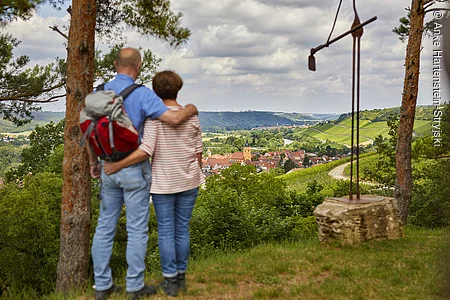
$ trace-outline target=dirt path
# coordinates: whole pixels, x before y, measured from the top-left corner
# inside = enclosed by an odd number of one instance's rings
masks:
[[[328,175],[332,177],[333,178],[340,180],[349,180],[350,178],[350,176],[346,176],[344,173],[344,168],[350,164],[350,162],[347,162],[329,171]],[[379,186],[380,184],[376,182],[372,182],[360,181],[360,183],[362,183],[373,186]]]
[[[328,175],[336,179],[340,180],[340,179],[344,180],[348,180],[349,178],[348,176],[344,175],[344,171],[345,167],[349,165],[350,163],[351,162],[347,162],[329,171]]]

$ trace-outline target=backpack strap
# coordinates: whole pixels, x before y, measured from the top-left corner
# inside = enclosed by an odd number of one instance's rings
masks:
[[[92,132],[95,125],[95,122],[91,121],[91,122],[88,127],[86,131],[83,135],[79,144],[80,147],[83,146],[88,136],[90,136],[91,132]]]
[[[124,100],[137,88],[143,86],[142,84],[137,84],[135,83],[129,86],[119,93],[119,94]]]
[[[132,84],[120,92],[119,94],[124,100],[137,88],[143,86],[142,84],[138,84],[134,83]],[[103,91],[105,86],[105,83],[104,83],[97,86],[96,91]]]

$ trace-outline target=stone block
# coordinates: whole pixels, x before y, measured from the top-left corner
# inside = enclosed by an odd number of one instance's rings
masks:
[[[348,198],[326,198],[323,203],[317,206],[314,213],[318,227],[319,239],[320,243],[328,243],[337,240],[344,244],[358,244],[368,240],[385,238],[390,239],[394,239],[402,236],[401,224],[398,214],[397,202],[395,198],[374,196],[375,195],[362,195],[360,200],[350,200]]]

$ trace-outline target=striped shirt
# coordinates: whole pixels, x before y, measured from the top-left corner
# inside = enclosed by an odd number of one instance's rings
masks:
[[[198,116],[192,116],[185,122],[177,126],[170,125],[157,120],[146,119],[143,138],[139,149],[145,152],[152,157],[152,179],[150,192],[157,194],[171,194],[186,191],[200,186],[205,180],[204,176],[197,160],[197,153],[202,153],[203,147],[201,136],[201,128]],[[180,107],[167,107],[171,110],[175,110],[180,109]]]

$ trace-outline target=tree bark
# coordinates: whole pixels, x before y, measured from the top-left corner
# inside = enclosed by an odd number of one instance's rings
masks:
[[[85,148],[78,145],[81,136],[79,126],[79,113],[83,106],[85,96],[92,91],[94,74],[94,52],[96,12],[96,0],[91,0],[72,0],[71,20],[68,45],[67,74],[66,116],[65,123],[63,175],[63,184],[60,235],[60,252],[57,270],[57,291],[67,294],[71,291],[85,288],[87,280],[89,261],[89,253],[91,218],[90,202],[91,198],[91,182],[87,152]]]
[[[404,85],[402,97],[402,102],[400,110],[400,118],[397,143],[396,148],[396,169],[395,198],[398,200],[400,220],[405,225],[412,196],[412,176],[411,153],[411,146],[413,129],[418,91],[421,46],[423,30],[424,14],[424,0],[412,0],[410,20],[410,30],[406,53],[405,70]]]

